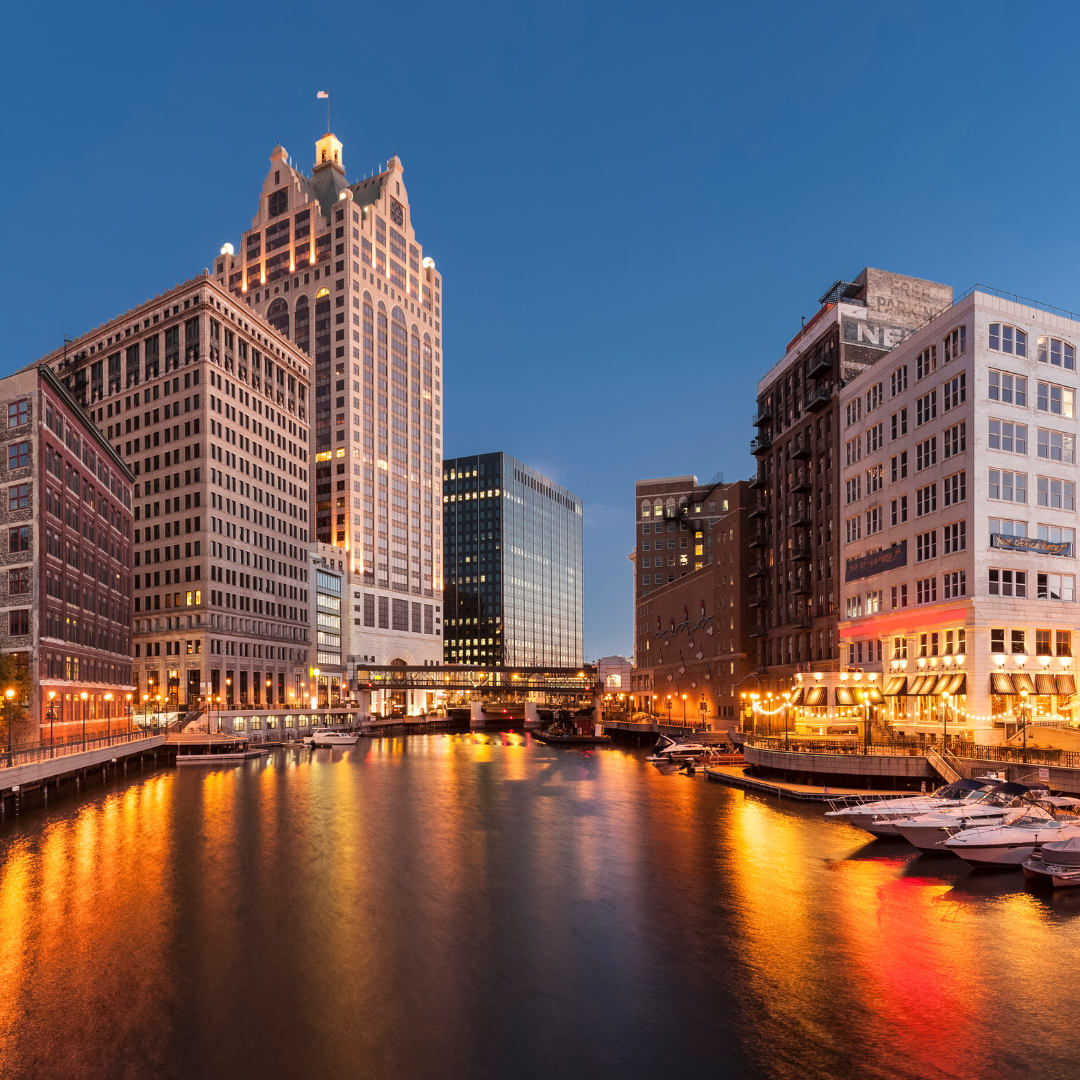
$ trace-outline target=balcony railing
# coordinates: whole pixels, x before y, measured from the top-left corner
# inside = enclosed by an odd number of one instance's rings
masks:
[[[752,417],[752,426],[759,427],[764,423],[772,422],[773,412],[771,405],[761,405]]]
[[[832,391],[830,387],[819,387],[807,394],[805,398],[805,408],[812,412],[820,410],[828,405],[832,396]]]

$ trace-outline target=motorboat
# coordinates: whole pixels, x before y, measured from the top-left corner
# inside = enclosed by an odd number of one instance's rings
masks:
[[[1076,800],[1043,800],[1027,809],[1022,815],[1004,825],[967,828],[942,843],[944,847],[974,866],[1020,866],[1030,857],[1035,849],[1043,845],[1080,837],[1080,817],[1075,813],[1062,813],[1061,809],[1076,810]]]
[[[659,762],[684,761],[688,759],[695,759],[715,751],[715,747],[695,742],[681,742],[666,735],[661,735],[654,749],[654,754],[647,756],[646,761]]]
[[[313,729],[309,736],[303,737],[304,744],[314,747],[324,747],[351,746],[356,744],[359,738],[359,733],[335,731],[323,728]]]
[[[994,785],[975,802],[957,807],[912,816],[895,821],[897,833],[919,850],[925,852],[947,852],[944,843],[959,832],[979,826],[1002,826],[1026,813],[1037,796],[1045,793],[1045,789],[1034,789],[1022,784],[1007,782]]]
[[[1025,877],[1032,880],[1049,881],[1056,887],[1073,887],[1080,886],[1080,836],[1071,836],[1070,838],[1045,843],[1034,849],[1029,857],[1022,864]]]
[[[1000,781],[993,779],[972,780],[962,779],[946,785],[930,795],[924,794],[907,798],[877,800],[825,812],[826,820],[854,825],[878,837],[899,837],[895,824],[899,819],[940,810],[955,808],[976,802],[993,786]]]

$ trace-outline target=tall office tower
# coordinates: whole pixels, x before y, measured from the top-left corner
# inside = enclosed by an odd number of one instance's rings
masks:
[[[134,680],[137,695],[160,696],[176,707],[210,694],[238,703],[287,706],[306,697],[310,647],[309,592],[309,368],[308,357],[204,273],[114,318],[44,358],[133,474]]]
[[[842,608],[839,628],[842,663],[880,674],[880,715],[903,734],[996,742],[1027,719],[1069,717],[1075,692],[1077,476],[1077,353],[1080,348],[1080,317],[981,288],[965,295],[844,386],[839,395],[843,447],[837,491],[842,501]]]
[[[404,594],[442,603],[442,535],[437,476],[441,473],[442,283],[432,258],[424,258],[415,231],[399,158],[391,158],[384,171],[350,184],[343,169],[342,144],[329,132],[316,145],[316,162],[309,176],[293,167],[280,144],[273,151],[256,212],[234,255],[227,245],[215,260],[216,279],[272,324],[315,364],[315,418],[312,450],[316,458],[316,539],[348,551],[349,569],[383,600]]]
[[[7,495],[4,525],[7,539],[4,608],[0,616],[2,652],[14,654],[16,665],[31,673],[30,724],[21,741],[71,736],[124,721],[135,690],[132,680],[130,615],[131,611],[132,475],[50,368],[37,365],[0,380],[0,417],[8,450],[2,464]]]
[[[751,482],[761,499],[750,515],[759,524],[750,544],[759,557],[749,576],[757,583],[757,663],[765,691],[789,690],[794,672],[820,662],[824,668],[839,658],[837,637],[838,598],[842,589],[840,573],[841,425],[838,390],[953,300],[951,287],[867,267],[853,282],[836,281],[819,300],[819,310],[788,343],[783,356],[758,383],[757,410],[752,422],[760,429],[750,448],[758,461],[757,475]]]
[[[575,495],[503,452],[446,460],[443,466],[443,503],[447,526],[444,652],[446,662],[521,667],[576,667],[583,663],[583,609],[582,502]]]
[[[748,511],[754,502],[747,481],[724,484],[719,477],[703,485],[690,475],[637,481],[635,491],[636,545],[630,556],[635,572],[635,652],[631,688],[637,708],[664,713],[670,703],[673,717],[681,719],[684,703],[690,719],[736,718],[742,681],[757,665],[748,647],[752,626],[747,578],[750,566]]]

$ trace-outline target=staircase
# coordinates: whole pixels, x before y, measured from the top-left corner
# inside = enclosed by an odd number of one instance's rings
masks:
[[[934,748],[927,746],[925,753],[925,758],[932,768],[945,780],[951,783],[965,778],[962,771],[963,767],[954,755],[946,749],[944,756]]]
[[[203,705],[197,705],[175,721],[170,722],[167,729],[170,733],[178,733],[184,730],[186,726],[192,723],[200,717],[204,711]]]

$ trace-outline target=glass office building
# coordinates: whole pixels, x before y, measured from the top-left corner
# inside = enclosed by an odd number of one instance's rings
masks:
[[[578,497],[504,452],[443,460],[443,477],[445,608],[444,661],[483,666],[540,667],[576,667],[583,662],[583,552],[582,503]]]

